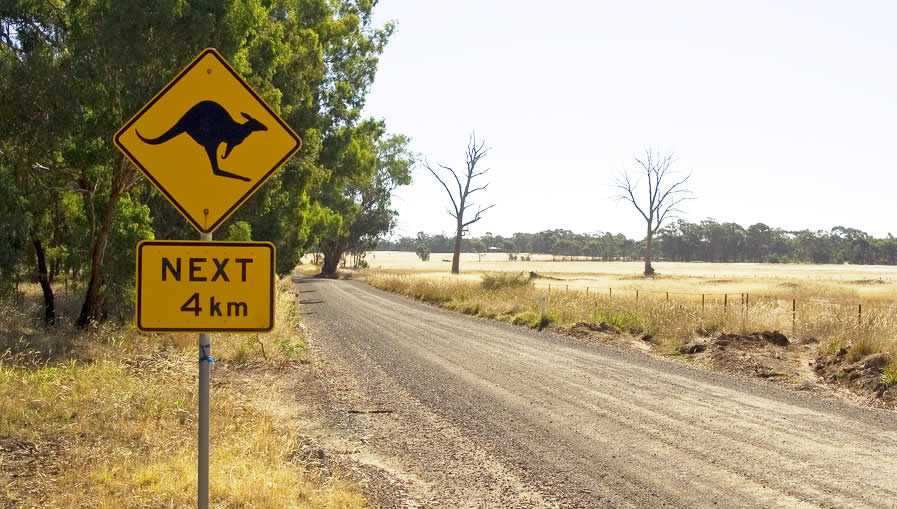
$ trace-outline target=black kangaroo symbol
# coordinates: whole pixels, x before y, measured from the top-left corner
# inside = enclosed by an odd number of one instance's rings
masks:
[[[197,143],[205,149],[211,164],[213,174],[250,182],[248,178],[225,171],[219,168],[217,158],[217,149],[221,143],[227,143],[226,150],[221,159],[226,159],[235,146],[241,144],[253,131],[267,131],[267,127],[246,113],[241,114],[247,121],[241,124],[234,121],[228,112],[218,103],[206,100],[198,103],[191,108],[178,120],[176,124],[159,137],[152,139],[144,138],[140,133],[135,131],[138,137],[145,143],[154,145],[161,144],[185,132]]]

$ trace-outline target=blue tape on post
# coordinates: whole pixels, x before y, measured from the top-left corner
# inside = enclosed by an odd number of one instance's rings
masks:
[[[210,350],[211,344],[201,345],[203,344],[199,345],[200,349],[200,353],[199,362],[208,361],[210,364],[214,364],[214,360],[210,354]]]

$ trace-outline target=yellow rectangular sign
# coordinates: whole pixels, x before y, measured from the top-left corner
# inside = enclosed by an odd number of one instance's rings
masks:
[[[136,314],[137,328],[144,331],[193,331],[204,332],[227,331],[270,331],[274,325],[274,289],[275,247],[272,243],[258,242],[143,241],[137,246],[137,301]]]

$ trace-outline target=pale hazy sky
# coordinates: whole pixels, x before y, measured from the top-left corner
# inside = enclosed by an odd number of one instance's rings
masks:
[[[493,149],[482,162],[492,168],[490,189],[474,195],[479,203],[497,203],[472,230],[472,235],[564,228],[579,232],[611,231],[642,239],[645,225],[630,204],[613,200],[612,177],[633,164],[633,156],[649,146],[676,153],[678,170],[691,173],[695,200],[686,203],[682,217],[694,223],[708,217],[748,225],[759,222],[788,229],[827,229],[839,225],[857,227],[879,237],[897,229],[897,2],[747,1],[455,1],[383,0],[377,8],[377,20],[398,20],[398,29],[385,50],[365,111],[369,115],[386,118],[390,130],[412,136],[412,148],[430,160],[461,169],[471,129]],[[393,202],[400,214],[398,234],[453,232],[446,193],[425,168],[417,169],[411,186],[399,190]]]

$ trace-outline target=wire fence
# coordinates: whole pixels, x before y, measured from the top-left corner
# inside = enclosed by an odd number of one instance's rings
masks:
[[[571,286],[565,283],[552,283],[534,282],[532,286],[545,290],[549,296],[553,293],[577,293],[587,296],[594,296],[597,304],[599,298],[627,300],[637,304],[641,301],[663,302],[671,304],[686,304],[698,308],[703,312],[712,310],[737,311],[747,316],[751,313],[751,309],[763,305],[766,312],[775,307],[781,319],[790,314],[792,333],[796,334],[801,324],[802,314],[809,317],[812,313],[827,312],[836,313],[842,317],[849,313],[855,313],[857,326],[869,325],[873,322],[880,323],[884,320],[889,323],[897,324],[897,305],[881,305],[859,302],[847,303],[821,299],[801,299],[794,297],[788,298],[777,295],[752,294],[748,292],[683,292],[648,290],[640,289],[600,288],[593,286]]]
[[[839,335],[843,337],[860,334],[872,334],[883,339],[897,337],[897,304],[841,299],[834,299],[741,292],[686,292],[626,287],[622,288],[590,286],[558,280],[529,281],[533,288],[543,291],[550,309],[560,314],[561,320],[578,321],[593,313],[601,317],[608,310],[601,307],[615,302],[618,311],[625,312],[627,307],[632,307],[631,311],[646,311],[651,318],[662,317],[668,327],[685,327],[739,323],[743,332],[753,327],[771,330],[790,331],[794,337],[823,339]],[[386,272],[382,274],[405,280],[421,280],[418,274]],[[472,280],[459,280],[454,275],[435,278],[443,283],[450,282],[477,284]],[[582,297],[595,300],[590,302]]]

